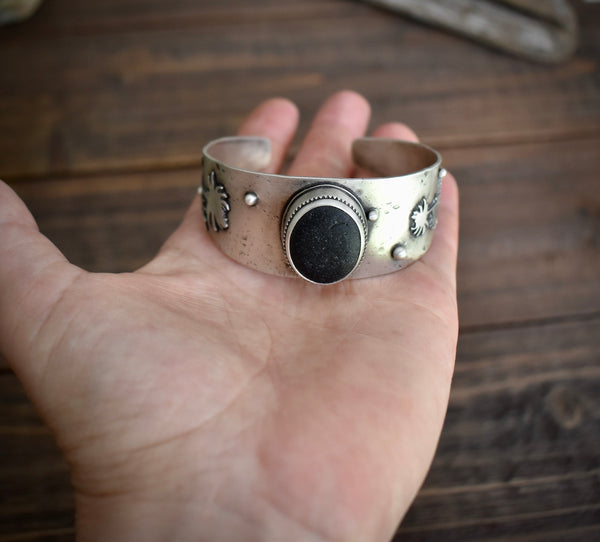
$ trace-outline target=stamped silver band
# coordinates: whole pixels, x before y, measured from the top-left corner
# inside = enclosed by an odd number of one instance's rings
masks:
[[[441,184],[445,171],[441,167],[441,157],[436,151],[422,144],[391,139],[369,138],[357,139],[352,146],[354,163],[373,174],[373,178],[335,178],[301,177],[264,173],[271,160],[270,140],[257,137],[228,137],[212,141],[203,148],[203,177],[201,189],[205,224],[215,244],[232,259],[248,267],[270,274],[302,278],[318,284],[331,284],[347,278],[365,278],[397,271],[419,259],[429,248],[436,223]]]

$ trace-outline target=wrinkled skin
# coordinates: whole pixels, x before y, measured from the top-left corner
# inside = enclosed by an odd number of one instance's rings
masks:
[[[319,287],[300,280],[264,275],[232,262],[212,245],[205,231],[199,198],[195,198],[182,223],[151,262],[132,274],[91,274],[72,265],[39,231],[25,206],[5,184],[0,183],[0,346],[54,435],[69,464],[75,489],[78,540],[279,541],[309,540],[388,541],[421,485],[433,456],[447,406],[457,338],[455,271],[457,246],[458,198],[455,181],[449,175],[444,181],[437,228],[432,247],[422,260],[398,274]],[[365,133],[370,108],[362,96],[343,91],[330,98],[320,109],[289,171],[293,175],[351,176],[350,142]],[[278,171],[297,126],[298,110],[287,100],[272,99],[259,106],[244,123],[239,133],[266,136],[273,141],[272,171]],[[379,127],[373,135],[417,139],[406,126],[394,123]]]

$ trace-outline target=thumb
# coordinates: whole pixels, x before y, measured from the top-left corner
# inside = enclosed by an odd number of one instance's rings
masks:
[[[35,343],[36,337],[51,313],[53,308],[69,287],[83,271],[71,265],[57,248],[44,236],[40,233],[34,219],[23,202],[8,185],[0,180],[0,350],[18,375],[26,383],[39,369],[39,360],[29,359],[30,346]]]

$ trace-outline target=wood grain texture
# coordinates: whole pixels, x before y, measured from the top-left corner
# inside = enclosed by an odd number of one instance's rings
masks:
[[[458,267],[460,316],[463,327],[523,321],[594,312],[600,310],[600,193],[597,176],[600,166],[600,139],[536,144],[519,144],[446,151],[445,155],[450,167],[455,168],[461,191],[461,242]]]
[[[459,343],[455,376],[448,413],[437,455],[425,485],[403,523],[398,540],[425,542],[443,540],[592,540],[600,530],[600,393],[600,319],[464,333]]]
[[[593,540],[600,528],[600,455],[600,353],[600,317],[568,322],[462,333],[459,343],[457,365],[448,414],[434,463],[424,486],[399,530],[397,541],[438,541],[517,540],[542,542],[546,540]],[[0,478],[5,489],[0,495],[0,542],[6,542],[18,533],[25,540],[67,540],[73,523],[72,498],[66,469],[49,434],[35,414],[15,377],[5,373],[0,378]]]
[[[64,533],[64,529],[68,529],[72,539],[73,511],[73,498],[68,476],[68,470],[48,430],[42,423],[30,404],[19,383],[11,373],[0,374],[0,541],[21,540],[17,537],[24,533],[35,533],[39,537],[48,533]]]
[[[35,24],[0,33],[0,64],[4,72],[0,82],[0,174],[5,178],[116,169],[187,166],[199,163],[201,145],[213,137],[232,133],[246,111],[268,96],[279,93],[297,101],[305,113],[312,113],[322,98],[338,88],[351,87],[362,92],[376,104],[375,121],[394,119],[408,121],[428,142],[443,147],[494,142],[600,134],[600,102],[598,98],[597,43],[593,38],[599,10],[585,9],[583,46],[574,60],[557,67],[538,66],[489,51],[440,32],[426,31],[418,24],[356,2],[300,0],[288,11],[270,1],[228,3],[203,15],[202,6],[192,7],[186,2],[174,2],[175,8],[140,8],[136,2],[107,6],[97,11],[56,0],[40,12]]]

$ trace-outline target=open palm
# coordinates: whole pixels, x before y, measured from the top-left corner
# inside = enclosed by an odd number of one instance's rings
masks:
[[[199,197],[194,201],[183,222],[153,261],[133,274],[91,274],[71,265],[39,231],[24,205],[6,185],[0,183],[0,346],[55,436],[70,465],[76,496],[78,536],[80,540],[242,540],[389,540],[421,484],[433,455],[447,404],[457,337],[455,266],[457,243],[457,191],[452,177],[446,177],[433,247],[422,260],[400,273],[320,287],[299,280],[263,275],[229,260],[213,246],[203,226]],[[350,142],[364,133],[369,116],[368,105],[358,94],[342,92],[329,99],[320,110],[289,172],[295,175],[351,176]],[[297,111],[288,101],[273,99],[256,108],[239,132],[271,138],[274,150],[272,171],[279,170],[297,126]],[[411,139],[415,135],[398,123],[381,126],[373,135]]]

